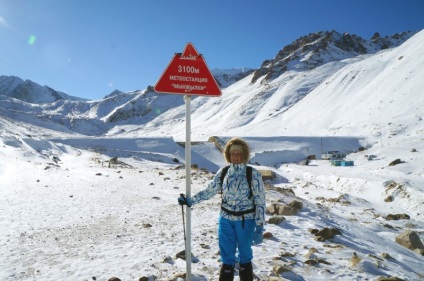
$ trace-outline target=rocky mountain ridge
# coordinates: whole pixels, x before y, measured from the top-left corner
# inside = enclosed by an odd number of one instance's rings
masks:
[[[354,34],[342,33],[334,31],[320,31],[299,38],[279,51],[273,60],[265,60],[262,64],[260,68],[256,70],[251,82],[254,83],[260,78],[264,76],[264,81],[268,81],[276,78],[286,71],[291,70],[299,71],[312,69],[329,62],[336,61],[360,55],[369,54],[373,54],[381,50],[398,46],[415,34],[415,32],[409,31],[395,34],[389,37],[381,37],[377,31],[370,40],[366,40]]]
[[[273,60],[266,60],[258,70],[234,69],[228,72],[219,70],[213,73],[220,85],[226,86],[221,97],[212,101],[194,95],[193,113],[203,118],[211,113],[205,114],[205,108],[213,111],[214,105],[236,103],[240,108],[234,112],[221,111],[220,116],[225,116],[226,128],[236,128],[256,121],[254,119],[279,117],[324,82],[326,78],[342,67],[350,63],[347,59],[357,58],[399,45],[412,36],[415,32],[407,32],[384,38],[376,33],[369,42],[355,35],[343,34],[333,31],[313,33],[302,37],[280,50]],[[0,116],[25,116],[29,123],[34,125],[46,122],[53,123],[58,130],[92,136],[121,134],[130,132],[156,135],[161,133],[162,124],[180,124],[184,118],[183,101],[180,95],[156,94],[151,86],[146,89],[126,93],[116,90],[101,100],[85,101],[65,95],[46,86],[42,87],[28,80],[24,82],[21,78],[0,76]],[[216,116],[211,115],[207,121],[219,131],[224,130]],[[238,94],[251,88],[255,90],[253,95]],[[338,61],[338,66],[331,69],[327,66]],[[280,87],[289,87],[281,93]],[[234,117],[244,115],[242,123],[239,118]],[[282,81],[272,84],[273,79]],[[17,99],[22,96],[25,101]],[[28,102],[34,100],[40,103]]]
[[[0,95],[9,97],[23,101],[29,103],[39,104],[44,103],[50,103],[61,100],[83,101],[87,99],[71,96],[59,91],[57,91],[52,88],[48,86],[42,86],[30,80],[24,80],[18,77],[14,76],[8,76],[0,75]]]

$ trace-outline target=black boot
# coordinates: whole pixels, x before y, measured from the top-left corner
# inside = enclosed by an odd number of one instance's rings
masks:
[[[252,264],[250,261],[249,263],[241,264],[240,263],[239,272],[240,281],[253,281],[253,269]]]
[[[219,281],[233,281],[234,277],[234,267],[231,265],[223,264],[221,267],[219,278]]]

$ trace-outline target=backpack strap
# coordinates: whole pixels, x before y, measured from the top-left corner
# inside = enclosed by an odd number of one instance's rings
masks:
[[[227,174],[228,170],[230,167],[229,165],[225,167],[222,169],[221,178],[220,176],[221,183],[221,187],[224,181],[225,175]]]
[[[250,191],[249,199],[252,198],[253,194],[252,189],[252,167],[250,166],[246,166],[246,176]],[[221,194],[222,192],[222,187],[224,180],[225,176],[227,173],[230,166],[229,165],[225,167],[222,170],[220,178],[221,182]]]
[[[246,169],[246,175],[250,191],[249,199],[252,198],[253,194],[252,189],[252,168],[251,166],[247,166]]]

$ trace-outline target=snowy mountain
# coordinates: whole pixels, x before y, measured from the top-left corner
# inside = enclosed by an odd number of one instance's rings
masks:
[[[2,95],[20,100],[29,103],[35,103],[37,104],[54,102],[60,100],[69,100],[82,101],[87,99],[75,97],[70,96],[62,92],[57,91],[47,86],[42,86],[29,80],[24,81],[18,77],[10,76],[11,77],[2,75],[0,78],[0,95]]]
[[[214,77],[220,88],[225,88],[238,81],[252,73],[255,70],[248,68],[244,68],[222,69],[212,69],[211,72]]]
[[[278,134],[290,134],[288,122],[284,120],[289,114],[288,110],[317,88],[328,94],[335,86],[331,77],[339,71],[357,72],[362,70],[348,69],[364,60],[363,66],[367,68],[367,61],[374,63],[372,57],[380,55],[375,53],[381,49],[392,54],[394,48],[412,36],[414,32],[407,32],[383,38],[377,34],[367,41],[355,35],[342,34],[333,31],[313,33],[300,38],[282,49],[273,60],[266,60],[258,70],[238,69],[222,70],[216,69],[212,71],[218,82],[224,88],[222,97],[215,99],[193,97],[194,103],[193,115],[196,122],[200,121],[201,126],[208,126],[210,134],[237,133],[237,128],[241,129],[261,123],[261,128],[268,128],[265,120],[279,118],[284,125],[284,130],[278,129]],[[141,129],[142,134],[161,135],[165,125],[171,127],[165,131],[167,136],[172,135],[180,140],[184,124],[181,117],[185,115],[184,101],[181,96],[157,94],[150,88],[145,90],[126,93],[116,91],[99,101],[83,101],[69,98],[47,87],[37,86],[28,80],[24,82],[18,78],[2,76],[0,80],[0,96],[15,97],[30,103],[26,105],[12,99],[3,102],[3,109],[11,108],[34,118],[47,119],[79,134],[92,135],[108,135],[125,132],[136,134]],[[324,116],[328,115],[329,110],[324,107],[318,109],[314,109],[314,113]],[[228,111],[228,103],[237,103],[237,108],[232,112]],[[398,103],[409,96],[401,95]],[[376,111],[380,104],[370,105]],[[359,102],[353,101],[354,106],[362,106]],[[380,67],[385,67],[385,62],[378,62]],[[56,101],[49,104],[43,103],[50,100]],[[264,134],[263,129],[257,134]],[[407,83],[415,83],[410,79]],[[250,130],[254,135],[256,130]],[[416,75],[411,79],[418,79]],[[202,139],[206,137],[195,136]],[[350,105],[351,111],[355,110]]]
[[[369,40],[365,40],[358,36],[346,33],[342,34],[335,31],[312,33],[306,36],[303,36],[286,46],[278,53],[274,59],[264,61],[260,68],[256,70],[251,82],[255,83],[258,78],[265,76],[265,81],[272,80],[287,71],[294,70],[301,71],[310,70],[327,63],[354,57],[365,54],[373,54],[381,50],[398,46],[404,42],[412,36],[415,32],[406,32],[383,38],[377,33]]]
[[[244,137],[251,147],[251,165],[273,176],[266,179],[267,215],[266,238],[263,244],[254,247],[254,270],[257,280],[379,280],[422,280],[424,275],[424,204],[424,106],[424,31],[382,38],[377,33],[369,42],[356,36],[325,32],[308,35],[281,50],[274,59],[265,61],[261,68],[222,89],[222,97],[193,97],[191,102],[192,140],[190,180],[192,189],[187,191],[184,147],[179,143],[185,140],[185,105],[182,95],[156,94],[152,88],[126,93],[116,91],[97,101],[58,100],[46,103],[26,102],[6,95],[22,81],[5,77],[0,84],[0,223],[0,280],[119,280],[184,280],[186,262],[177,255],[184,247],[182,211],[176,200],[180,193],[196,193],[204,189],[212,177],[225,163],[218,147],[234,136]],[[191,209],[192,281],[217,280],[220,263],[217,242],[217,223],[221,198],[217,196]],[[346,154],[344,164],[321,159],[321,152],[335,149]],[[279,206],[294,206],[299,206],[291,213],[278,215],[273,211]],[[241,72],[235,71],[222,76],[228,83]]]
[[[424,33],[420,32],[398,47],[382,50],[374,54],[367,54],[347,58],[345,53],[342,60],[330,61],[312,69],[300,70],[286,70],[279,76],[271,80],[267,80],[267,74],[253,83],[256,73],[250,75],[238,82],[224,89],[222,97],[218,99],[199,97],[192,102],[192,131],[195,139],[205,139],[209,135],[242,135],[246,132],[253,136],[284,135],[299,135],[299,128],[303,128],[301,135],[351,135],[353,130],[363,136],[378,136],[416,130],[421,126],[422,111],[423,95],[419,94],[424,81],[421,77],[423,60],[422,51],[424,47],[422,41]],[[142,127],[143,134],[155,135],[159,133],[158,126],[170,136],[183,139],[184,120],[177,122],[177,117],[182,115],[186,109],[182,106],[164,113]],[[137,135],[137,128],[128,125],[127,131],[136,130],[132,135]],[[367,110],[366,114],[358,115],[365,107]],[[173,121],[167,127],[167,120]],[[204,136],[206,126],[208,134]]]

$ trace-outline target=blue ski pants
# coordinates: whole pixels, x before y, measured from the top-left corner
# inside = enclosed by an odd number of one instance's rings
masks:
[[[222,264],[235,265],[236,261],[236,250],[238,249],[239,258],[239,262],[243,264],[250,262],[253,258],[252,248],[252,244],[255,227],[255,219],[246,219],[243,227],[243,222],[240,220],[234,221],[221,217],[219,219],[218,232],[219,246]]]

